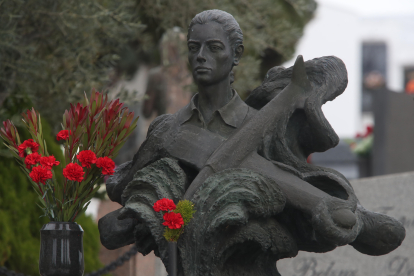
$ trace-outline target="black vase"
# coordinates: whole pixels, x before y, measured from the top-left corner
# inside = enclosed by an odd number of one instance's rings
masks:
[[[83,230],[80,225],[74,222],[49,222],[42,227],[41,231],[41,242],[39,262],[39,271],[42,276],[82,276],[84,272],[83,236]]]

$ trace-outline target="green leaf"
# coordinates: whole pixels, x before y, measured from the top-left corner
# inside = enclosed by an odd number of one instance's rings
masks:
[[[116,142],[117,141],[123,140],[122,139],[125,135],[127,131],[127,129],[123,129],[117,138]]]
[[[124,116],[119,124],[119,127],[122,128],[124,127],[122,126],[124,126],[127,119],[127,117],[125,114]]]
[[[15,157],[16,161],[17,161],[21,163],[21,157],[17,154],[18,150],[17,150],[13,147],[11,147],[4,143],[5,146],[10,150],[11,150],[12,155]]]
[[[79,126],[76,130],[75,133],[75,137],[79,137],[84,133],[85,129],[83,127]]]
[[[46,195],[47,197],[47,192],[49,191],[45,190],[44,195],[43,193],[42,199],[45,199]]]
[[[96,149],[100,149],[103,141],[101,137],[101,135],[97,135],[96,140]]]
[[[136,125],[133,127],[128,129],[128,133],[126,134],[125,138],[126,140],[133,131],[134,131],[137,126]]]
[[[99,190],[100,186],[101,185],[96,185],[96,186],[85,199],[81,200],[84,202],[90,201],[98,190]]]
[[[84,92],[84,96],[86,103],[87,106],[89,106],[89,101],[85,91]],[[95,92],[94,94],[94,92],[96,91],[92,90],[92,94],[91,98],[93,99],[94,97]]]
[[[39,129],[38,130],[41,136],[42,136],[42,126],[40,114],[38,115],[38,119]],[[43,141],[41,140],[43,139],[39,140],[39,141]]]
[[[37,142],[42,145],[40,145],[43,149],[42,140],[43,140],[41,134],[39,133],[37,133],[36,138]]]
[[[93,101],[92,104],[92,112],[90,113],[94,114],[96,110],[97,105],[96,101]]]
[[[18,132],[16,131],[17,144],[20,145],[21,143],[20,137]]]
[[[48,153],[46,140],[43,140],[44,148],[45,156],[49,156],[49,153]]]
[[[46,203],[39,194],[39,200],[42,204],[43,206],[47,207]],[[42,209],[43,209],[43,208],[42,207]]]
[[[134,128],[137,126],[137,122],[139,118],[139,115],[131,124],[129,127],[129,130],[131,127],[135,127]]]
[[[93,187],[91,183],[84,182],[83,185],[82,189],[79,189],[80,193],[81,192],[79,196],[78,197],[79,200],[83,201],[85,198],[86,197],[91,193],[92,193],[93,190],[92,188],[92,192],[91,190],[91,187]]]
[[[87,150],[88,148],[88,137],[87,133],[84,133],[83,135],[82,148],[83,150]]]
[[[113,151],[112,155],[112,159],[114,159],[117,155],[120,149],[121,149],[125,142],[123,142],[121,143],[115,147],[115,149]]]

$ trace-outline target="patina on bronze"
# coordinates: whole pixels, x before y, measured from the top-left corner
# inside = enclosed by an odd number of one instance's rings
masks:
[[[388,216],[368,211],[361,206],[348,180],[335,170],[310,165],[305,160],[311,153],[324,151],[337,145],[340,140],[322,113],[321,107],[327,100],[332,100],[345,90],[347,83],[347,71],[342,61],[335,57],[324,57],[304,62],[300,55],[292,68],[275,67],[270,70],[262,84],[243,102],[231,87],[233,66],[238,65],[243,51],[243,36],[238,24],[230,14],[216,9],[199,13],[191,22],[188,32],[189,63],[199,92],[188,105],[176,113],[159,116],[150,126],[147,137],[132,161],[121,165],[107,183],[107,191],[111,200],[121,203],[124,207],[103,217],[99,222],[102,244],[111,250],[135,242],[140,253],[146,254],[154,250],[168,268],[167,242],[163,236],[162,216],[151,208],[153,203],[162,197],[171,198],[176,202],[182,198],[194,201],[197,212],[178,242],[178,275],[279,275],[275,264],[279,259],[296,256],[299,250],[314,252],[326,252],[350,243],[357,251],[371,255],[386,254],[398,247],[405,237],[405,229],[398,221]]]

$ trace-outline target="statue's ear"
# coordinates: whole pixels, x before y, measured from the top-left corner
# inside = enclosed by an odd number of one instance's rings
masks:
[[[237,66],[238,65],[242,55],[244,51],[244,46],[241,44],[236,47],[234,55],[234,59],[233,66]]]

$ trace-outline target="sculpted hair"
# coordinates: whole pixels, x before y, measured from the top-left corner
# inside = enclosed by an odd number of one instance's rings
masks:
[[[200,24],[204,24],[210,22],[215,22],[220,23],[229,38],[229,41],[234,51],[235,51],[237,47],[243,43],[243,34],[238,23],[232,15],[226,12],[219,10],[215,9],[213,10],[207,10],[200,13],[195,16],[190,23],[188,30],[187,39],[188,40],[191,29],[193,25]]]

